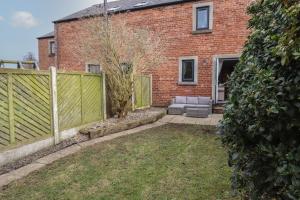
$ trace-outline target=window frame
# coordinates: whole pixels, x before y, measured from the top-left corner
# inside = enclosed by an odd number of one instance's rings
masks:
[[[198,83],[198,57],[196,56],[184,56],[179,58],[179,69],[178,84],[181,85],[197,85]],[[183,80],[183,73],[184,61],[190,61],[192,60],[193,62],[193,81],[187,81]]]
[[[55,40],[49,40],[48,45],[48,50],[49,56],[54,56],[56,53],[56,45]]]
[[[203,6],[201,7],[197,7],[196,10],[196,29],[197,31],[201,30],[199,31],[204,30],[209,30],[210,26],[209,28],[210,14],[210,6]],[[198,19],[199,11],[201,10],[207,10],[207,19],[206,24],[208,25],[204,28],[202,28],[198,27],[199,23],[199,17]]]
[[[102,72],[101,65],[100,64],[88,63],[87,62],[86,67],[85,69],[86,73],[97,74],[101,74]],[[93,66],[99,66],[99,73],[96,73],[90,72],[90,68],[91,64]]]
[[[193,59],[184,59],[180,62],[182,62],[182,74],[181,81],[185,83],[188,82],[188,83],[190,82],[194,82],[195,80],[194,81],[195,77],[194,75],[195,73],[195,60]],[[185,65],[183,64],[186,62],[191,62],[192,64],[192,78],[191,80],[187,79],[184,78],[184,73],[183,73]]]
[[[193,23],[192,32],[193,34],[204,33],[211,33],[213,29],[213,19],[214,21],[213,14],[213,2],[204,2],[202,3],[194,4],[193,7]],[[208,19],[207,25],[208,23],[208,28],[198,28],[198,10],[202,8],[208,8]]]

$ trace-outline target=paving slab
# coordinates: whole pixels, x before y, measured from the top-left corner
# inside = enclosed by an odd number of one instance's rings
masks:
[[[206,118],[197,118],[187,117],[183,115],[168,115],[164,116],[161,120],[158,121],[165,123],[169,123],[184,124],[188,124],[205,125],[216,126],[218,125],[220,120],[222,120],[223,116],[222,114],[213,114]]]
[[[14,174],[10,172],[11,173],[7,173],[0,176],[0,188],[6,185],[15,180],[16,180],[16,178]]]
[[[38,163],[32,163],[30,164],[25,166],[11,172],[16,178],[17,179],[24,177],[33,172],[36,171],[41,168],[45,166],[46,166],[46,164]]]

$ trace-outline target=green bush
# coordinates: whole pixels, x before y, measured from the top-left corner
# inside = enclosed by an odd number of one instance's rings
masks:
[[[224,118],[220,126],[220,131],[223,135],[222,141],[229,153],[229,163],[233,168],[232,184],[234,189],[239,192],[246,199],[300,199],[300,5],[299,0],[259,0],[250,5],[248,12],[251,17],[249,24],[251,32],[238,65],[231,76],[228,84],[230,88],[229,102],[225,106]]]

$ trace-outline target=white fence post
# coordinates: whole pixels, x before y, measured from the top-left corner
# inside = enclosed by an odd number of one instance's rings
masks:
[[[107,118],[106,102],[106,77],[105,73],[102,73],[102,78],[103,94],[103,119],[106,120]]]
[[[59,129],[58,122],[58,113],[57,96],[57,75],[56,68],[54,67],[50,67],[51,88],[51,102],[52,122],[52,127],[51,127],[54,137],[55,144],[58,144],[60,141]]]

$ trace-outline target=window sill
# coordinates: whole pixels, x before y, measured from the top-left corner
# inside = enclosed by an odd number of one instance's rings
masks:
[[[54,57],[56,55],[54,54],[48,54],[49,57]]]
[[[210,29],[206,30],[198,30],[192,31],[193,36],[194,35],[201,34],[205,34],[212,33],[212,30]]]
[[[184,86],[195,86],[199,84],[196,82],[179,82],[176,84]]]

